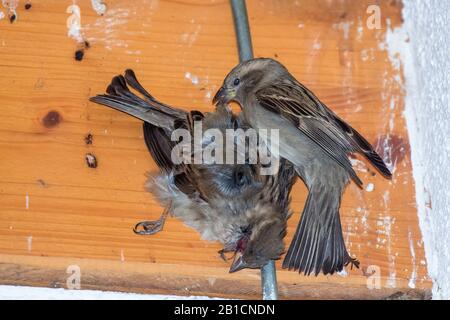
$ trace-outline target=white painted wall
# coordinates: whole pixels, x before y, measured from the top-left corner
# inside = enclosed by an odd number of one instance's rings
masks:
[[[9,286],[5,285],[0,287],[0,300],[203,300],[216,299],[203,296],[185,296],[163,295],[140,294],[93,290],[69,290],[61,288],[44,288],[24,286]]]
[[[433,293],[433,299],[450,299],[450,93],[450,0],[404,0],[404,7],[403,11],[404,21],[403,31],[408,34],[409,42],[406,49],[399,50],[403,63],[405,75],[407,93],[405,114],[410,135],[414,176],[416,183],[416,191],[420,225],[423,233],[426,256],[430,275],[434,282]]]

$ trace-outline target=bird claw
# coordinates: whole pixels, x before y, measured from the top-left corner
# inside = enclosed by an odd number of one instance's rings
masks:
[[[227,262],[227,259],[225,255],[225,249],[222,249],[218,251],[218,255],[219,254],[221,259],[226,262]]]
[[[156,220],[152,221],[143,221],[136,224],[133,230],[135,234],[144,235],[152,235],[157,233],[162,230],[163,226],[164,223],[159,220]],[[139,230],[140,227],[142,227],[142,230]]]
[[[230,250],[222,249],[218,251],[219,254],[221,259],[226,262],[229,260],[233,259],[234,256],[230,258],[227,258],[225,254],[226,252],[230,252],[233,250]]]
[[[137,223],[133,229],[134,233],[140,235],[153,235],[161,231],[162,231],[168,212],[169,211],[165,210],[159,219],[150,221],[144,221]],[[142,226],[142,230],[138,230],[141,228]]]
[[[350,264],[351,271],[352,269],[353,271],[353,266],[354,266],[358,269],[359,269],[360,263],[360,261],[355,258],[351,258],[350,261],[348,261],[346,265]]]

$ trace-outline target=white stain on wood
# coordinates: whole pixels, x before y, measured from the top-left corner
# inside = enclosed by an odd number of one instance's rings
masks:
[[[415,288],[415,285],[417,277],[416,254],[415,256],[415,254],[414,243],[411,230],[409,230],[408,233],[408,238],[410,251],[412,262],[411,260],[412,266],[412,270],[411,275],[409,280],[408,285],[410,288]]]
[[[27,248],[28,252],[31,252],[32,250],[32,244],[33,238],[32,236],[28,236],[27,239]]]
[[[30,198],[28,194],[28,192],[25,196],[25,207],[27,211],[29,208],[30,202]]]
[[[68,36],[73,39],[77,42],[80,43],[84,42],[83,38],[81,34],[81,10],[79,6],[75,4],[71,4],[73,5],[68,6],[66,10],[66,13],[72,14],[67,18],[66,23],[66,25],[68,29]]]
[[[183,33],[180,37],[181,42],[188,45],[188,47],[190,47],[196,42],[198,37],[200,33],[202,28],[201,25],[197,25],[192,31]]]
[[[351,163],[354,170],[361,172],[367,173],[368,171],[367,165],[363,161],[356,159],[351,158],[349,159]]]
[[[185,75],[185,79],[186,79],[190,80],[192,84],[197,85],[199,84],[199,80],[198,76],[195,75],[190,72],[186,72]]]
[[[113,47],[121,47],[128,48],[128,43],[125,38],[120,38],[119,34],[124,30],[125,30],[129,20],[135,12],[128,6],[125,6],[120,8],[114,8],[107,10],[105,14],[97,19],[93,24],[88,24],[84,26],[85,33],[89,42],[95,43],[97,42],[103,44],[107,50],[112,50]]]
[[[350,29],[354,23],[352,22],[354,21],[349,21],[345,22],[341,22],[333,25],[333,28],[340,30],[343,32],[343,36],[345,40],[349,39],[350,31]]]
[[[369,183],[369,185],[368,183],[365,190],[368,192],[373,192],[375,188],[374,184],[373,183]]]
[[[8,10],[8,13],[9,17],[15,16],[15,19],[16,21],[18,16],[16,10],[19,3],[19,0],[2,0],[3,7]],[[3,17],[5,16],[2,11],[2,13],[0,16],[3,15]],[[1,17],[0,19],[1,21]]]
[[[107,7],[103,2],[102,0],[91,0],[91,5],[95,12],[99,15],[103,16],[105,13],[107,9]]]
[[[102,16],[97,18],[93,23],[83,25],[83,32],[87,40],[92,44],[99,43],[103,45],[108,50],[113,50],[113,48],[125,48],[128,50],[127,54],[141,54],[139,50],[130,47],[134,45],[128,40],[132,34],[146,39],[152,26],[153,15],[158,11],[159,1],[155,0],[144,0],[142,1],[124,1],[117,3],[108,4],[107,9]],[[128,25],[129,21],[139,18],[140,28],[136,30],[129,30]],[[152,44],[152,48],[156,48],[156,44]]]
[[[390,197],[390,193],[387,189],[386,191],[384,191],[382,199],[383,199],[383,203],[386,210],[390,209],[389,208]]]
[[[393,227],[396,219],[389,216],[384,216],[381,221],[383,226],[383,230],[378,230],[377,233],[384,235],[386,240],[386,249],[388,257],[388,262],[389,274],[386,285],[387,287],[394,288],[396,287],[396,273],[395,262],[396,256],[393,254],[391,246],[392,244],[392,240],[391,236]]]

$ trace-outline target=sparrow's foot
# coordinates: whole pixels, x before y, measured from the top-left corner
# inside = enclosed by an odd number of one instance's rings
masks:
[[[218,255],[219,254],[221,259],[226,262],[227,262],[227,258],[225,254],[225,249],[222,249],[218,251]]]
[[[224,248],[224,249],[219,250],[218,252],[220,256],[221,259],[226,262],[229,260],[230,260],[234,257],[228,258],[226,257],[225,253],[234,251],[232,250],[228,250]]]
[[[360,265],[359,259],[358,261],[356,258],[351,258],[351,259],[346,265],[350,264],[351,271],[353,268],[354,265],[358,270]]]
[[[164,224],[168,214],[168,210],[164,210],[162,214],[159,219],[151,221],[143,221],[136,224],[133,230],[135,234],[142,235],[152,235],[162,231]]]

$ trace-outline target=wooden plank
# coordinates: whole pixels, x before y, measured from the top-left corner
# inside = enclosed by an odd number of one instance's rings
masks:
[[[132,233],[132,226],[140,220],[157,218],[162,210],[152,197],[144,191],[145,172],[156,168],[143,143],[140,122],[120,113],[88,102],[88,97],[103,92],[111,77],[127,68],[134,68],[142,82],[162,101],[189,109],[211,110],[211,98],[226,73],[238,62],[229,1],[149,1],[107,1],[108,9],[104,16],[98,16],[90,7],[90,1],[79,1],[83,35],[91,44],[82,61],[75,61],[76,42],[67,37],[66,19],[70,16],[64,11],[73,1],[35,0],[31,10],[18,9],[18,21],[11,25],[5,18],[0,23],[0,106],[0,283],[65,287],[67,265],[78,264],[82,272],[82,287],[125,291],[212,295],[227,297],[259,298],[259,272],[250,270],[231,275],[227,273],[229,265],[218,258],[219,245],[202,241],[195,232],[173,219],[166,224],[164,232],[151,237],[139,237]],[[249,1],[248,6],[256,56],[275,57],[285,64],[297,78],[309,87],[328,105],[368,138],[395,170],[392,182],[367,172],[363,159],[355,159],[361,179],[375,187],[371,193],[351,185],[346,191],[341,211],[344,234],[349,251],[361,261],[361,270],[348,270],[348,276],[306,277],[279,269],[280,295],[284,298],[383,298],[399,292],[407,292],[408,297],[428,297],[431,284],[428,278],[422,240],[417,218],[408,137],[403,117],[404,97],[401,72],[390,60],[384,44],[388,23],[392,29],[401,25],[401,2],[381,0],[382,30],[369,30],[366,26],[368,1],[303,1]],[[293,207],[296,213],[289,222],[288,242],[294,231],[306,196],[305,186],[297,182],[293,192]],[[371,278],[369,265],[380,269],[380,290],[368,290],[367,285]],[[85,161],[86,152],[94,154],[98,160],[98,168],[87,168]],[[93,145],[86,145],[84,139],[89,132],[93,137]]]

